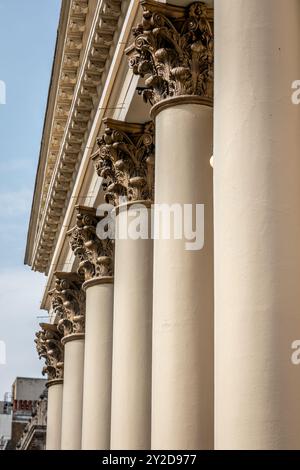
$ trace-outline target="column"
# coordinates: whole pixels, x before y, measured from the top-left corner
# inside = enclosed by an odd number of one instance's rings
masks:
[[[82,289],[82,278],[75,273],[55,273],[56,279],[55,288],[51,293],[62,306],[62,317],[58,323],[58,329],[63,333],[62,343],[64,346],[64,382],[63,389],[62,422],[61,450],[81,450],[82,420],[83,382],[84,358],[84,337],[85,315],[85,295]]]
[[[153,244],[148,230],[151,226],[151,205],[154,177],[154,158],[153,123],[135,124],[106,119],[104,136],[98,141],[99,153],[93,158],[98,175],[108,179],[110,183],[106,193],[106,200],[115,206],[116,224],[115,258],[114,324],[113,339],[111,442],[111,449],[149,449],[151,444],[150,440],[151,418],[151,352],[152,330],[152,306]],[[141,225],[136,234],[134,228],[140,221]],[[119,197],[122,197],[123,204],[120,205]]]
[[[48,380],[46,385],[48,389],[47,425],[46,434],[46,450],[60,450],[61,446],[62,403],[63,379],[63,353],[64,355],[63,347],[61,343],[61,334],[57,329],[57,324],[52,324],[40,323],[41,329],[38,333],[37,331],[35,341],[39,357],[44,359],[46,363],[42,371],[43,375],[47,375]]]
[[[46,442],[46,450],[61,450],[61,436],[62,414],[63,381],[62,379],[56,379],[54,380],[48,381],[46,385],[48,389],[48,398],[47,419]]]
[[[212,170],[209,163],[212,152],[212,67],[213,59],[212,12],[201,3],[195,3],[186,8],[143,2],[143,20],[134,30],[135,41],[128,49],[129,63],[135,73],[145,78],[144,98],[154,105],[151,114],[155,121],[156,138],[155,203],[154,278],[153,299],[152,431],[152,449],[211,449],[213,445],[213,251],[212,206]],[[192,244],[188,241],[185,230],[192,221],[188,214],[192,208],[199,233]],[[195,218],[197,204],[204,204],[204,246],[201,242],[203,227],[200,206],[198,222]],[[168,219],[172,228],[172,217],[177,223],[168,240],[164,225]]]
[[[214,175],[215,179],[215,257],[216,341],[216,417],[216,449],[300,449],[300,371],[291,361],[291,343],[299,337],[300,325],[300,244],[300,160],[299,155],[300,133],[300,107],[291,103],[292,82],[300,78],[300,5],[298,0],[291,0],[288,4],[283,0],[252,0],[248,2],[241,0],[215,0],[215,25],[216,43]]]
[[[112,350],[113,306],[113,248],[112,241],[108,239],[100,239],[97,235],[97,226],[102,218],[96,217],[96,209],[80,206],[76,206],[77,215],[75,227],[68,232],[71,247],[79,261],[79,271],[86,278],[83,287],[86,293],[86,312],[85,335],[83,402],[82,431],[82,449],[87,450],[110,449],[111,398]]]

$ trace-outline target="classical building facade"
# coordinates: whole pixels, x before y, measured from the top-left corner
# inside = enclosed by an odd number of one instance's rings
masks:
[[[300,333],[300,249],[300,214],[297,207],[300,196],[300,166],[299,149],[300,109],[291,102],[291,83],[300,77],[300,1],[290,0],[288,9],[284,0],[219,0],[202,2],[139,0],[63,0],[29,228],[25,260],[33,269],[45,274],[48,280],[41,307],[49,312],[49,319],[36,334],[36,346],[48,379],[47,449],[300,449],[300,372],[290,359],[291,345]],[[204,222],[199,245],[185,228],[195,212]],[[174,232],[165,237],[166,207],[171,215]]]

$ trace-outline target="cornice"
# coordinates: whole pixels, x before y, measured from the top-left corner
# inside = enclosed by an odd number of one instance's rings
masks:
[[[121,12],[121,0],[98,0],[91,25],[84,34],[88,12],[88,0],[70,0],[69,5],[69,12],[63,50],[60,57],[56,55],[55,62],[61,60],[61,67],[58,84],[51,82],[50,89],[55,86],[56,92],[53,115],[45,118],[51,120],[51,129],[49,133],[48,144],[43,150],[43,159],[47,151],[46,162],[43,173],[43,182],[35,189],[39,194],[39,207],[36,202],[33,210],[39,214],[31,217],[26,254],[25,263],[31,265],[34,270],[47,273],[55,243],[70,196],[89,128],[95,114],[102,89],[102,84],[112,55],[111,51]],[[43,135],[43,140],[48,136]]]
[[[38,166],[36,177],[33,197],[27,239],[25,258],[24,263],[30,265],[35,238],[39,209],[39,204],[44,172],[46,164],[47,150],[49,143],[50,133],[54,110],[54,106],[59,78],[59,76],[63,54],[64,44],[68,22],[69,12],[71,0],[62,0],[59,23],[57,34],[54,57],[51,74],[50,84],[48,92],[47,103],[40,150]]]

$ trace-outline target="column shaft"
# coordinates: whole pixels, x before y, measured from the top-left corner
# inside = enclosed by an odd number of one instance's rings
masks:
[[[180,97],[159,103],[155,122],[156,141],[155,204],[177,204],[182,212],[185,204],[192,205],[194,211],[196,204],[204,204],[205,215],[204,226],[204,247],[199,250],[190,251],[186,249],[184,236],[179,239],[162,239],[162,236],[154,241],[153,340],[152,417],[152,449],[208,449],[213,447],[213,247],[212,224],[212,171],[209,162],[212,151],[212,110],[209,106],[203,105],[198,97]]]
[[[291,83],[300,77],[300,2],[296,0],[262,0],[215,0],[215,135],[214,158],[215,187],[215,260],[216,338],[216,449],[300,449],[300,371],[291,362],[291,343],[300,335],[300,244],[300,160],[299,156],[300,138],[300,107],[291,103]]]
[[[150,449],[151,401],[151,361],[152,305],[153,243],[151,239],[143,240],[117,239],[115,246],[115,285],[114,308],[113,356],[111,449]],[[117,216],[117,228],[122,225],[127,215],[127,210],[121,210]]]
[[[63,385],[63,380],[54,380],[47,383],[48,392],[47,420],[46,441],[46,450],[60,450],[61,446],[61,437],[62,415],[62,407]]]
[[[85,359],[84,380],[83,403],[82,444],[82,449],[89,449],[94,450],[110,448],[111,393],[112,355],[112,334],[113,312],[113,284],[102,281],[98,279],[86,282],[86,314]]]
[[[65,352],[64,353],[64,375],[63,398],[62,421],[62,431],[61,450],[81,450],[82,422],[82,410],[83,388],[84,351],[84,334],[73,334],[63,338]]]

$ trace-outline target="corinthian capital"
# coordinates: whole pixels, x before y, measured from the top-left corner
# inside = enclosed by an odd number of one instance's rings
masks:
[[[168,97],[176,97],[182,95],[194,95],[206,98],[212,98],[213,90],[213,36],[211,10],[202,2],[195,2],[186,7],[178,7],[153,1],[141,0],[140,2],[143,9],[143,19],[133,30],[134,42],[126,51],[129,57],[129,65],[132,69],[133,73],[146,78],[145,83],[146,87],[143,91],[144,100],[154,104]]]
[[[75,255],[80,261],[78,272],[84,275],[86,281],[94,278],[108,277],[113,275],[113,243],[111,239],[101,239],[98,237],[96,232],[98,223],[103,219],[97,216],[95,209],[78,205],[76,208],[77,213],[76,220],[76,225],[68,233],[71,248]]]
[[[50,293],[53,308],[59,309],[60,315],[58,323],[58,330],[65,336],[75,333],[84,333],[85,325],[85,292],[81,289],[83,281],[81,277],[75,273],[55,273],[56,279],[54,289]]]
[[[152,121],[142,124],[127,123],[107,118],[104,120],[105,128],[104,134],[97,141],[100,150],[95,154],[93,158],[95,169],[98,175],[108,180],[108,185],[106,195],[106,201],[118,206],[120,197],[124,196],[130,201],[147,200],[152,201],[154,190],[154,126]]]
[[[48,380],[61,379],[63,378],[63,346],[61,342],[62,336],[61,332],[57,330],[57,325],[53,324],[40,323],[41,330],[36,333],[36,337],[35,341],[37,350],[40,358],[42,358],[46,361],[42,371],[43,375],[48,375]]]

